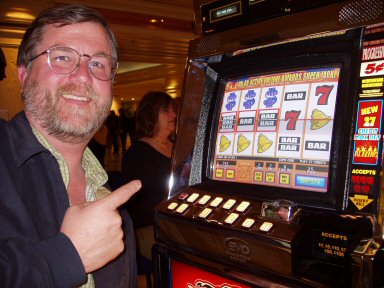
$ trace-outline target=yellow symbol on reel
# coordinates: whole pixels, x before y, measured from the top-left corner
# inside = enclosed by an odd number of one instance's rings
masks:
[[[237,147],[237,151],[238,153],[242,152],[248,148],[251,142],[251,141],[246,138],[246,137],[241,134],[238,136]]]
[[[220,139],[220,143],[219,147],[220,145],[219,151],[222,152],[223,152],[230,146],[231,142],[225,135],[222,135]]]
[[[328,124],[328,123],[331,119],[331,117],[326,115],[325,113],[317,109],[315,109],[312,111],[311,120],[311,130],[316,130],[321,128]]]
[[[258,148],[257,152],[260,153],[262,153],[266,151],[272,146],[273,142],[273,141],[268,139],[264,134],[260,134],[258,138]]]

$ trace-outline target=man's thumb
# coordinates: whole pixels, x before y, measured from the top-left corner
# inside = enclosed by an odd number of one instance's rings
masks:
[[[98,201],[108,204],[111,208],[115,209],[117,208],[129,200],[131,196],[139,190],[140,190],[141,186],[142,186],[140,180],[134,180],[124,185],[114,191],[109,195]]]

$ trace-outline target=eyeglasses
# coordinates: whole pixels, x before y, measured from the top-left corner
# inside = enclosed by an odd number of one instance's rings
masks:
[[[86,54],[81,54],[73,48],[67,47],[56,46],[49,49],[31,58],[30,62],[34,61],[35,59],[44,54],[48,54],[48,63],[50,67],[55,73],[62,74],[69,74],[76,70],[79,66],[81,57],[85,56],[89,58],[88,68],[92,75],[96,78],[103,81],[111,80],[115,76],[118,67],[118,63],[116,59],[112,56],[108,54],[104,53],[98,53],[91,56]]]

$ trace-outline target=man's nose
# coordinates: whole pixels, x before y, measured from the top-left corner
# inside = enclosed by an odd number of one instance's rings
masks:
[[[89,63],[90,57],[89,55],[81,55],[79,64],[78,65],[78,66],[72,74],[74,74],[79,77],[80,77],[85,80],[88,80],[92,78],[92,73],[89,67]]]

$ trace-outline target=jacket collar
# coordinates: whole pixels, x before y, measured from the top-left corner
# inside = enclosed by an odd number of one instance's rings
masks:
[[[42,152],[47,151],[40,143],[37,139],[33,132],[29,122],[24,112],[24,111],[16,115],[8,124],[8,130],[12,139],[13,143],[16,152],[16,161],[17,167],[21,165],[30,158],[37,154]]]

